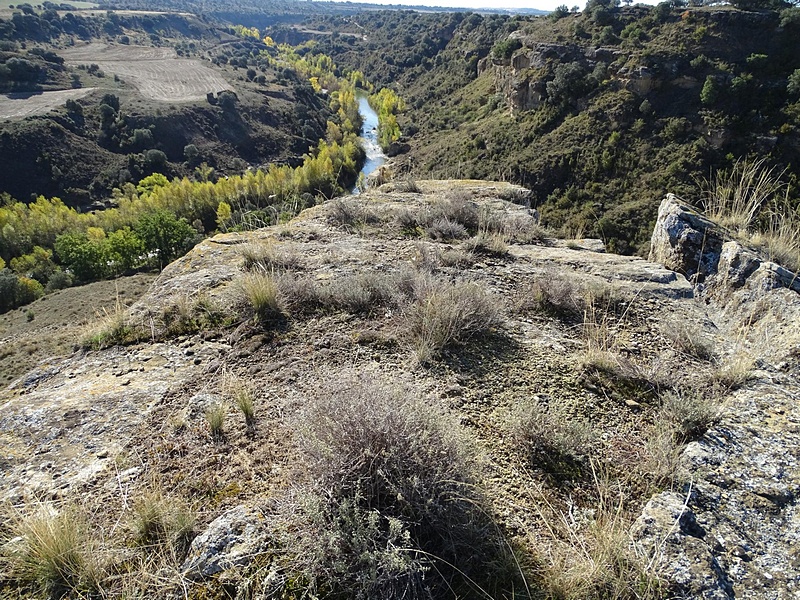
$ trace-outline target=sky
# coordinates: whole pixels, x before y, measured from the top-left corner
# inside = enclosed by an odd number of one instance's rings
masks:
[[[511,9],[526,8],[550,11],[561,5],[566,5],[570,8],[577,5],[582,11],[586,4],[586,0],[363,0],[375,4],[395,4],[429,6],[437,6],[451,8],[465,8],[478,9],[488,7],[495,9]],[[660,0],[634,0],[647,4],[655,4]]]

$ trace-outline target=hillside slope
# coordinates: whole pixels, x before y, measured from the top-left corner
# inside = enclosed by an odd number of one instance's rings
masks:
[[[273,163],[298,165],[303,154],[325,136],[326,121],[330,114],[327,103],[290,69],[270,68],[267,46],[257,39],[237,37],[221,26],[188,14],[91,13],[67,12],[63,16],[47,11],[25,15],[25,28],[18,18],[0,21],[3,49],[0,55],[0,88],[12,93],[0,99],[0,158],[6,166],[0,174],[0,191],[25,202],[33,196],[60,197],[69,205],[85,208],[108,204],[114,190],[158,171],[170,177],[192,175],[203,162],[221,174],[243,172],[247,167]],[[76,93],[86,88],[87,92],[68,100],[48,102],[48,94],[74,88]],[[20,115],[17,103],[39,106],[38,114]]]
[[[545,224],[568,233],[583,232],[604,239],[612,250],[645,253],[660,200],[668,190],[698,200],[696,182],[746,156],[764,157],[793,184],[790,196],[796,204],[795,167],[800,162],[798,128],[798,58],[795,49],[800,12],[796,7],[779,12],[746,12],[727,7],[671,8],[667,2],[655,7],[616,8],[609,2],[591,2],[583,13],[557,13],[548,18],[377,13],[348,18],[327,17],[308,22],[308,29],[325,29],[338,34],[316,36],[314,50],[331,55],[340,66],[360,69],[376,84],[395,87],[410,106],[401,125],[411,150],[396,161],[397,172],[417,177],[469,177],[503,179],[529,187]]]

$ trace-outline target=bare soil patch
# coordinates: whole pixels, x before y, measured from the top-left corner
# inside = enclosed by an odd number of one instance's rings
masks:
[[[82,88],[76,89],[31,93],[17,93],[0,95],[0,119],[22,119],[29,116],[45,114],[61,106],[69,99],[75,100],[87,96],[97,88]]]
[[[88,322],[96,322],[97,315],[113,311],[118,303],[128,305],[139,299],[147,290],[155,278],[154,274],[138,274],[109,281],[102,281],[58,291],[44,296],[30,305],[11,311],[0,316],[0,387],[5,387],[46,359],[71,353],[73,345],[85,330]]]

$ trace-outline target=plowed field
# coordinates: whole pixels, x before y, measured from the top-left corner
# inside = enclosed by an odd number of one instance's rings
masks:
[[[0,119],[21,119],[31,115],[44,114],[55,108],[63,105],[67,99],[77,99],[87,95],[97,88],[82,88],[78,89],[63,90],[34,93],[6,94],[0,95]]]
[[[163,102],[179,102],[203,100],[209,92],[219,92],[232,86],[216,72],[199,60],[177,58],[173,49],[135,46],[110,46],[100,43],[94,43],[84,46],[71,48],[60,52],[69,64],[96,64],[108,74],[114,74],[137,88],[142,95],[150,99]]]

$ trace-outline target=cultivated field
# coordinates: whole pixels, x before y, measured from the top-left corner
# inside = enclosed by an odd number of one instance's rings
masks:
[[[0,94],[0,119],[21,119],[33,115],[44,114],[58,107],[63,106],[67,99],[77,99],[87,95],[97,88],[75,89],[34,93]]]
[[[232,86],[217,73],[200,61],[192,59],[179,59],[172,48],[162,48],[135,46],[111,46],[100,43],[93,43],[85,46],[69,48],[60,53],[69,64],[96,64],[108,74],[114,74],[137,88],[142,95],[150,99],[163,102],[180,102],[204,100],[208,92],[219,92]]]

